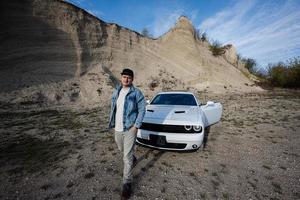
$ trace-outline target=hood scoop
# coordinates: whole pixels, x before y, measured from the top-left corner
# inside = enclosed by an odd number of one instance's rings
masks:
[[[185,113],[185,111],[175,111],[174,113],[178,114],[181,113]]]

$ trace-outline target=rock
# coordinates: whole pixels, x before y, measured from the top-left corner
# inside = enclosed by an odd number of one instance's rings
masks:
[[[227,44],[229,45],[225,45],[223,48],[225,49],[225,53],[223,55],[224,58],[230,63],[235,66],[237,66],[237,61],[238,63],[237,57],[237,53],[235,47],[231,44]]]

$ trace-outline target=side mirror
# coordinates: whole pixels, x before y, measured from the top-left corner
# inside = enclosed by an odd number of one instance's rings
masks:
[[[149,105],[150,104],[150,100],[146,100],[146,104]]]
[[[208,101],[206,105],[209,106],[214,106],[214,102],[212,101]]]

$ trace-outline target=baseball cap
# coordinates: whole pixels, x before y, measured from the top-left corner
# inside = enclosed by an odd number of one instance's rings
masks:
[[[134,75],[134,74],[132,70],[127,68],[123,69],[123,71],[121,73],[121,75],[128,75],[132,77],[133,79]]]

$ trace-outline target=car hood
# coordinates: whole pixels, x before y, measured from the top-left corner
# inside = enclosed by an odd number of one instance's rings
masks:
[[[171,124],[181,124],[192,125],[199,124],[200,120],[201,120],[200,109],[198,106],[188,106],[168,105],[150,105],[146,106],[146,113],[144,118],[144,122],[152,123]]]

